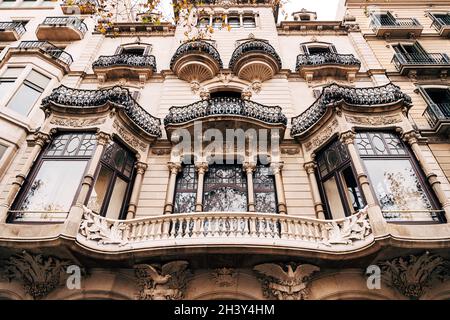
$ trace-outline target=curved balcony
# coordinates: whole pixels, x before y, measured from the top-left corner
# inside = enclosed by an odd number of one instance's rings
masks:
[[[107,79],[118,79],[122,78],[133,79],[138,79],[142,82],[144,82],[150,78],[156,70],[156,58],[152,55],[117,54],[119,55],[105,56],[100,56],[92,65],[94,72],[98,76],[101,81],[105,81]]]
[[[351,54],[325,53],[320,53],[318,54],[301,54],[297,56],[296,69],[300,74],[303,77],[309,82],[316,78],[331,76],[342,77],[347,78],[348,81],[353,82],[361,66],[361,62]]]
[[[268,247],[272,250],[306,252],[304,251],[324,252],[334,255],[361,250],[375,241],[372,232],[366,211],[362,211],[352,216],[338,220],[319,220],[286,215],[255,213],[229,213],[211,212],[155,216],[130,220],[111,220],[95,214],[85,207],[84,213],[76,239],[79,244],[88,250],[115,254],[151,251],[191,248],[207,248],[209,253],[219,249],[223,253],[226,248],[238,250],[243,247],[248,248],[248,253]]]
[[[173,72],[181,79],[190,82],[200,82],[211,79],[218,74],[223,65],[220,55],[216,48],[211,44],[205,41],[191,41],[183,44],[177,49],[171,60],[170,67]]]
[[[42,22],[44,23],[39,24],[36,31],[36,35],[39,40],[56,41],[74,41],[83,39],[85,34],[88,29],[85,23],[80,19],[76,17],[48,17]]]
[[[344,103],[350,106],[365,108],[387,105],[403,102],[407,104],[411,104],[411,99],[407,94],[403,93],[399,87],[391,83],[383,86],[367,88],[354,88],[341,86],[334,84],[324,87],[321,95],[308,109],[298,116],[292,118],[291,122],[292,126],[291,131],[291,136],[295,137],[304,133],[319,121],[325,114],[328,108],[337,104]]]
[[[287,123],[287,118],[282,112],[281,106],[267,106],[251,101],[235,98],[227,98],[219,97],[200,101],[186,106],[176,107],[171,107],[167,116],[165,117],[164,122],[167,130],[170,131],[172,127],[188,126],[195,121],[212,122],[215,128],[220,128],[221,122],[226,127],[230,120],[236,122],[234,127],[244,128],[249,124],[253,124],[264,127],[280,127],[284,130]]]
[[[99,6],[99,4],[97,0],[64,0],[62,4],[61,3],[61,8],[64,14],[94,14]]]
[[[22,35],[27,31],[21,22],[0,22],[0,41],[15,41],[19,40]]]
[[[239,45],[234,51],[230,60],[229,67],[239,78],[252,82],[262,82],[270,79],[282,69],[282,63],[280,57],[272,46],[268,42],[261,40],[250,40]]]
[[[111,104],[122,110],[132,122],[149,135],[155,137],[161,137],[160,119],[151,115],[140,106],[132,97],[128,89],[117,86],[112,88],[96,90],[90,90],[74,89],[61,85],[53,90],[49,96],[43,99],[42,104],[44,109],[54,107],[65,111],[67,110],[78,113],[92,109],[97,109],[105,106]]]

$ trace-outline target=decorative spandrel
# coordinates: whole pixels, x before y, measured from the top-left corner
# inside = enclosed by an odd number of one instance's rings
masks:
[[[186,213],[195,211],[196,198],[197,186],[197,175],[194,165],[185,165],[180,173],[177,178],[175,193],[174,206],[173,213]]]
[[[209,167],[209,169],[205,176],[204,191],[204,211],[232,212],[247,211],[247,183],[245,175],[240,165],[214,165]]]
[[[253,181],[255,197],[255,212],[272,213],[277,213],[277,204],[275,186],[273,173],[270,167],[262,165],[257,165],[255,171]]]

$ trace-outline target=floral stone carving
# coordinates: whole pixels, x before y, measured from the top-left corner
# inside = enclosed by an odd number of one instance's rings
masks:
[[[21,254],[17,254],[12,256],[7,260],[2,263],[1,275],[10,281],[15,280],[22,282],[26,293],[30,295],[35,299],[43,298],[58,286],[63,284],[66,280],[69,274],[66,272],[68,266],[73,265],[73,262],[66,260],[62,260],[58,258],[50,256],[44,256],[40,254],[31,254],[24,250]]]
[[[236,285],[237,283],[237,273],[234,268],[230,268],[222,267],[224,268],[219,268],[214,270],[212,274],[213,278],[215,281],[215,283],[221,287],[231,287]]]
[[[155,264],[150,265],[146,264],[140,264],[135,266],[135,272],[139,288],[138,300],[178,300],[183,298],[187,280],[190,274],[187,261],[173,261],[163,265]]]
[[[315,272],[319,271],[321,269],[316,266],[308,264],[297,264],[292,262],[288,264],[282,265],[271,263],[261,264],[254,267],[254,270],[258,273],[260,281],[262,282],[263,294],[266,298],[274,298],[278,300],[301,300],[306,299],[309,293],[308,286],[310,280],[310,276]]]
[[[382,270],[382,278],[385,283],[396,289],[405,296],[411,299],[418,299],[424,294],[426,290],[434,280],[444,280],[449,274],[449,264],[442,257],[426,252],[420,256],[411,255],[407,258],[400,257],[380,263],[380,266]]]

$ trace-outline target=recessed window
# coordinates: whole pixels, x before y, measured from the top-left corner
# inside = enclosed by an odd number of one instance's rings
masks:
[[[23,71],[25,67],[8,67],[4,73],[2,75],[0,79],[0,98],[5,96],[10,93],[10,92],[14,86],[15,82],[20,75]]]
[[[429,105],[433,105],[437,107],[443,114],[446,118],[450,117],[450,92],[449,88],[422,88],[421,91]]]
[[[318,174],[320,179],[322,192],[326,209],[327,217],[331,219],[340,219],[355,213],[364,207],[364,202],[361,195],[360,188],[356,180],[354,172],[351,164],[351,160],[346,147],[340,141],[336,141],[319,153],[317,157],[318,169]]]
[[[8,103],[7,107],[17,112],[22,115],[26,116],[39,98],[47,86],[51,79],[34,70],[31,70],[27,77],[19,87],[13,96]]]
[[[144,55],[145,49],[146,48],[138,47],[132,47],[130,48],[123,48],[121,51],[122,54],[135,55],[140,55],[140,56]]]
[[[213,27],[216,28],[222,28],[223,26],[223,19],[219,17],[215,17],[213,20]]]
[[[228,23],[231,28],[239,28],[240,26],[240,19],[239,17],[229,16],[228,19]]]
[[[200,28],[204,28],[208,27],[210,22],[210,18],[208,17],[201,17],[198,21],[197,27],[198,26]]]
[[[243,20],[243,24],[244,28],[255,28],[256,26],[256,21],[254,17],[244,17]]]

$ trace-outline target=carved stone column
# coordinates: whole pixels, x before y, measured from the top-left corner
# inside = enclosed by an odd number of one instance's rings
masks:
[[[196,200],[195,211],[198,212],[202,212],[203,210],[203,198],[204,182],[204,178],[205,174],[208,170],[208,163],[206,162],[197,162],[199,163],[195,163],[195,165],[197,173],[197,189]]]
[[[381,209],[377,204],[376,200],[372,192],[370,185],[369,180],[365,171],[361,160],[354,144],[355,137],[355,133],[351,131],[348,131],[341,134],[340,138],[341,142],[347,145],[348,151],[352,162],[356,172],[358,182],[361,187],[361,191],[365,199],[368,206],[368,214],[370,219],[372,230],[375,235],[382,235],[386,234],[386,222],[382,214]]]
[[[304,167],[308,175],[310,185],[313,198],[315,211],[316,213],[316,217],[319,219],[325,219],[323,204],[321,199],[317,181],[315,173],[315,170],[317,166],[315,162],[311,161],[304,164]]]
[[[26,179],[33,165],[35,160],[38,156],[43,148],[50,140],[50,135],[43,133],[39,132],[35,134],[34,146],[26,161],[23,165],[21,170],[16,176],[9,190],[4,203],[0,205],[0,223],[5,222],[7,217],[8,212],[16,196]]]
[[[98,164],[103,153],[105,147],[109,142],[111,140],[111,136],[109,134],[102,132],[98,132],[96,136],[97,136],[97,144],[94,152],[83,180],[80,192],[77,198],[76,206],[82,207],[86,200],[87,195],[94,181],[94,176],[98,166]]]
[[[410,146],[415,156],[426,176],[427,180],[434,191],[437,197],[445,212],[447,219],[450,218],[450,203],[447,198],[442,188],[441,183],[437,177],[437,174],[433,172],[426,160],[418,143],[418,134],[413,131],[402,134],[403,140],[407,142]]]
[[[254,194],[253,175],[253,171],[254,173],[256,167],[256,163],[251,162],[247,162],[243,164],[243,168],[246,173],[247,180],[248,200],[248,211],[253,212],[255,211],[255,199]]]
[[[273,162],[270,166],[275,177],[275,186],[277,195],[278,203],[278,212],[281,214],[287,214],[287,209],[285,197],[284,187],[281,174],[281,170],[283,167],[283,162]]]
[[[177,175],[181,169],[181,163],[170,162],[169,161],[168,166],[170,173],[167,191],[164,209],[164,214],[171,214],[173,210],[173,204],[175,188]]]
[[[137,162],[135,165],[136,171],[136,175],[133,187],[133,190],[130,199],[127,215],[127,219],[132,219],[135,217],[137,205],[139,200],[139,196],[145,171],[146,171],[147,167],[148,167],[146,163],[141,162]]]

